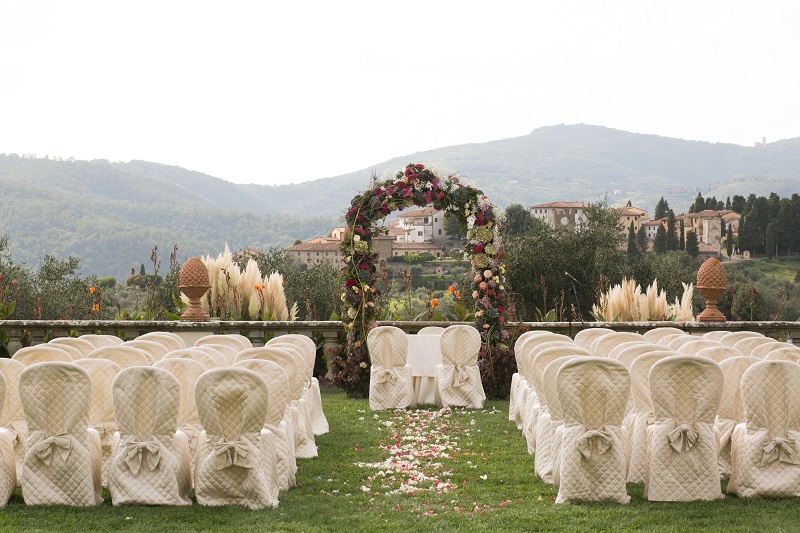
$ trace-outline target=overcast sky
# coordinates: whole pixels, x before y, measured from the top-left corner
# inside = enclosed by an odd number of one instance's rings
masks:
[[[520,136],[547,125],[583,123],[686,139],[752,145],[766,136],[768,142],[800,136],[800,1],[491,1],[240,1],[90,1],[0,0],[0,152],[121,161],[139,159],[184,167],[238,183],[282,184],[338,175],[371,166],[391,158],[433,148]]]

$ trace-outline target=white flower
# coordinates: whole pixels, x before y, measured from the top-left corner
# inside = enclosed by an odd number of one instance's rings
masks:
[[[361,237],[357,234],[353,236],[353,241],[355,242],[359,242],[361,239]]]
[[[483,481],[484,480],[488,479],[488,476],[484,474],[485,475],[481,475],[480,477]]]

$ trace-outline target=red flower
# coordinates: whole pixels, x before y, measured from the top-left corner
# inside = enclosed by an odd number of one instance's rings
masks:
[[[505,308],[502,306],[497,306],[497,309],[499,313],[503,313],[505,312]]]
[[[401,198],[404,199],[413,194],[413,190],[411,187],[407,187],[403,189],[402,193]]]
[[[353,279],[349,279],[345,281],[345,287],[347,288],[355,286],[358,284],[358,281],[357,281]]]
[[[423,193],[423,199],[424,199],[426,203],[430,204],[433,200],[433,194],[431,190],[428,190]]]
[[[484,248],[484,245],[482,244],[478,244],[480,245],[477,245],[472,248],[472,252],[477,254],[482,252]]]
[[[366,218],[365,217],[362,213],[359,213],[358,216],[358,220],[361,222],[365,222]]]
[[[412,175],[413,175],[414,172],[413,172],[412,168],[408,167],[405,170],[405,176],[408,177]]]
[[[369,264],[367,263],[361,263],[359,266],[360,269],[362,270],[366,270],[369,266]]]
[[[441,191],[437,193],[436,198],[437,201],[441,201],[444,198],[445,194],[445,193]]]
[[[383,215],[387,215],[389,211],[388,208],[389,207],[385,204],[383,204],[380,209],[380,210]]]
[[[419,169],[423,169],[425,168],[423,164],[413,164],[414,168]]]

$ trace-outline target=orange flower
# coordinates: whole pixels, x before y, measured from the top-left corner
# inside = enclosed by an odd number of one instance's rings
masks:
[[[448,291],[452,294],[454,294],[456,290],[453,284],[448,287]]]
[[[92,311],[99,312],[100,310],[100,305],[98,304],[94,304],[92,307]]]
[[[89,288],[89,292],[93,294],[96,290],[97,289],[93,286]]]
[[[11,282],[14,287],[18,286],[17,285],[17,281],[16,280],[12,280],[12,282]]]
[[[439,305],[438,299],[434,298],[431,300],[431,307],[432,309]]]

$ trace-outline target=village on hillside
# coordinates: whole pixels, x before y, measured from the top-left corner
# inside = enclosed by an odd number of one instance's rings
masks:
[[[431,207],[402,211],[397,220],[387,224],[388,234],[373,239],[374,248],[380,259],[415,254],[428,253],[437,259],[447,257],[447,237],[444,227],[444,213]],[[707,210],[675,216],[675,231],[683,233],[683,240],[691,231],[697,236],[700,258],[720,257],[723,228],[730,227],[733,235],[737,236],[741,214],[727,210]],[[332,230],[329,236],[317,237],[287,248],[286,253],[293,260],[301,264],[318,264],[326,262],[338,267],[341,263],[340,248],[345,227],[337,227]],[[526,209],[531,215],[552,227],[574,231],[586,221],[585,211],[589,204],[582,202],[550,202],[530,206]],[[646,210],[632,206],[610,208],[618,212],[621,232],[627,236],[631,230],[638,234],[643,229],[651,249],[659,227],[668,228],[668,217],[652,220]]]

